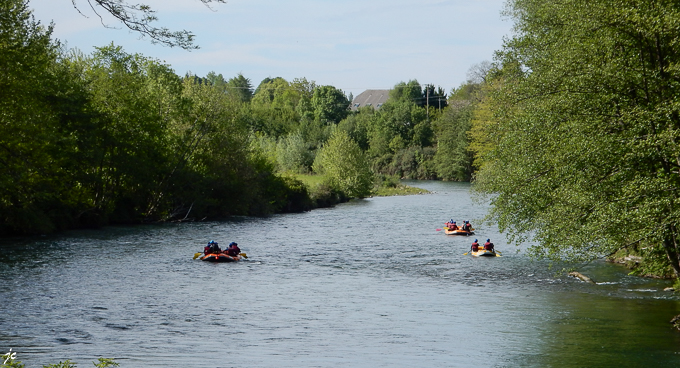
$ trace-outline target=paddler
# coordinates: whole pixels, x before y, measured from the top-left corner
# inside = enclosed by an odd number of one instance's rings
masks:
[[[471,252],[475,252],[479,251],[479,244],[477,239],[475,239],[471,246]]]
[[[232,257],[237,257],[240,253],[241,251],[236,242],[231,242],[229,245],[228,249],[223,252]]]
[[[204,248],[204,253],[205,255],[210,254],[217,254],[221,253],[221,250],[218,244],[218,243],[213,240],[211,240]]]

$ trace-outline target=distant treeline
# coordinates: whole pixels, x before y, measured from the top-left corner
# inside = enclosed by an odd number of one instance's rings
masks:
[[[118,224],[222,218],[233,215],[257,215],[305,210],[371,194],[374,183],[389,177],[424,179],[469,180],[472,173],[472,154],[467,150],[476,82],[466,83],[447,97],[442,89],[412,81],[399,83],[391,91],[389,100],[376,110],[371,107],[350,111],[351,96],[332,86],[320,86],[304,78],[287,81],[281,78],[266,78],[254,90],[249,79],[240,74],[227,80],[220,74],[178,76],[168,65],[142,55],[126,53],[121,47],[108,44],[87,55],[77,50],[68,50],[51,38],[52,29],[35,22],[25,0],[7,0],[0,9],[0,189],[0,235],[48,233],[65,229]],[[327,178],[322,186],[310,189],[290,174],[319,173]]]

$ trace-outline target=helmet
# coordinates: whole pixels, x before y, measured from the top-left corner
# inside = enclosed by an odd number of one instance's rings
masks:
[[[475,239],[474,242],[478,242],[478,239]]]
[[[233,246],[237,246],[237,243],[233,242],[232,241],[229,245],[230,247]]]
[[[454,224],[457,222],[453,221]]]
[[[485,240],[488,242],[491,240],[489,239]]]

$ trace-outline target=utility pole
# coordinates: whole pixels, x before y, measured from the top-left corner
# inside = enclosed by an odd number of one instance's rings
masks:
[[[427,120],[429,123],[429,88],[426,84],[426,108]]]

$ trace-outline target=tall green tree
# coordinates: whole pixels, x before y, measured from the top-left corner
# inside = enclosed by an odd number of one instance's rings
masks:
[[[437,177],[444,180],[469,181],[472,173],[472,153],[468,150],[469,142],[468,134],[471,128],[472,113],[474,106],[468,101],[460,101],[448,107],[434,124],[436,128],[437,146],[437,150],[434,157],[434,161]]]
[[[417,105],[423,105],[424,101],[423,96],[423,90],[421,86],[417,80],[411,80],[408,82],[401,82],[395,85],[393,89],[390,92],[390,100],[399,101],[406,101],[411,102]]]
[[[325,174],[333,186],[351,197],[362,198],[370,195],[373,184],[374,177],[364,153],[356,142],[343,130],[339,129],[335,129],[330,138],[323,146],[318,154],[313,166],[314,172]]]
[[[342,91],[332,86],[321,86],[316,88],[311,99],[311,104],[314,111],[315,119],[324,124],[337,124],[349,114],[349,108],[350,102]]]
[[[149,203],[152,189],[168,169],[166,133],[167,123],[174,117],[165,115],[169,109],[163,95],[165,82],[161,79],[169,74],[176,84],[180,81],[172,72],[163,74],[156,67],[160,65],[154,60],[146,58],[138,54],[128,54],[119,46],[110,45],[98,48],[89,60],[84,75],[89,85],[91,106],[96,112],[93,116],[89,130],[81,132],[86,139],[83,152],[87,152],[92,166],[86,171],[90,173],[88,185],[92,193],[92,211],[87,217],[101,216],[105,224],[111,214],[114,220],[139,220]],[[150,74],[154,72],[160,80],[154,80]]]
[[[240,72],[236,77],[230,78],[227,83],[227,93],[242,102],[249,102],[252,98],[253,94],[253,90],[252,85],[250,79],[243,76]]]
[[[55,219],[63,218],[65,222],[72,215],[60,202],[61,197],[67,202],[72,198],[66,178],[70,164],[68,153],[72,151],[72,132],[67,124],[69,114],[77,116],[82,113],[82,89],[67,68],[59,64],[59,44],[51,40],[52,25],[45,27],[34,20],[25,0],[5,0],[0,3],[0,99],[0,234],[13,233],[50,232],[56,228]]]
[[[679,251],[680,247],[680,94],[680,3],[665,1],[568,0],[559,2],[532,0],[514,0],[509,3],[509,14],[515,21],[516,35],[506,42],[499,55],[503,80],[492,100],[495,124],[490,124],[488,132],[495,146],[484,158],[484,164],[477,178],[477,189],[495,195],[491,197],[494,219],[518,241],[533,239],[542,246],[536,250],[549,257],[574,260],[591,259],[634,244],[659,250],[671,265],[676,275],[680,275]]]

